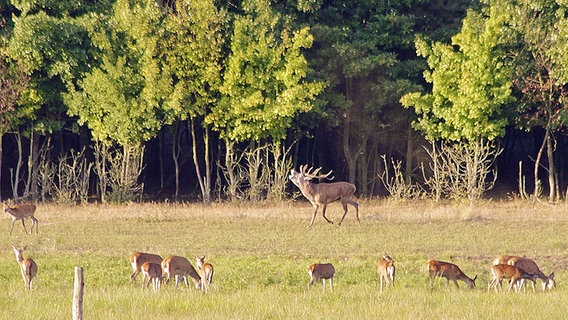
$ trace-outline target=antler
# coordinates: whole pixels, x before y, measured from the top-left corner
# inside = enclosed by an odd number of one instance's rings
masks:
[[[316,168],[318,169],[313,170],[313,166],[308,169],[307,163],[306,165],[302,165],[300,166],[300,170],[306,177],[311,178],[315,178],[320,179],[327,178],[329,179],[327,180],[331,180],[335,177],[328,178],[329,176],[332,172],[332,170],[331,170],[326,174],[322,174],[318,175],[319,171],[323,168],[322,167]]]

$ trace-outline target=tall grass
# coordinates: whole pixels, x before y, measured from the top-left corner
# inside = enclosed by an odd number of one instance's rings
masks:
[[[340,228],[327,224],[319,215],[313,228],[307,229],[312,210],[307,202],[252,205],[148,204],[143,205],[67,207],[41,204],[36,215],[40,221],[39,235],[25,235],[20,225],[15,226],[12,237],[8,236],[10,221],[7,216],[0,226],[0,319],[28,318],[47,319],[70,318],[74,265],[83,266],[85,274],[84,314],[86,319],[137,319],[192,318],[205,319],[375,319],[385,317],[400,319],[564,318],[568,308],[565,302],[568,296],[563,280],[568,267],[567,248],[568,217],[565,206],[549,207],[516,202],[489,202],[476,207],[422,203],[395,204],[377,201],[361,201],[362,221],[360,227],[351,212]],[[204,255],[215,267],[213,285],[208,295],[185,287],[164,286],[159,292],[141,289],[140,276],[136,286],[129,284],[130,266],[127,258],[133,251],[144,251],[167,255],[183,255],[193,262],[196,255]],[[546,274],[554,270],[559,286],[547,293],[529,290],[520,294],[487,292],[488,270],[493,258],[500,254],[518,254],[534,258]],[[462,283],[460,290],[438,278],[430,287],[424,267],[430,257],[454,262],[469,276],[478,275],[477,288],[469,291]],[[29,245],[24,257],[32,256],[40,268],[32,292],[26,291],[10,244]],[[332,262],[337,270],[333,291],[323,289],[320,282],[308,291],[306,265],[316,262]],[[396,288],[379,293],[379,280],[375,270],[377,261],[385,252],[394,258],[397,269]],[[340,205],[331,205],[327,215],[337,220],[341,213]]]

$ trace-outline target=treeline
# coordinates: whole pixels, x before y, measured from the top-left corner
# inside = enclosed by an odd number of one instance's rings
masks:
[[[563,106],[568,61],[563,48],[568,42],[564,5],[551,1],[413,1],[222,1],[148,0],[56,1],[21,0],[0,2],[3,20],[0,68],[0,196],[72,203],[90,201],[133,201],[147,197],[177,199],[188,196],[206,203],[219,199],[282,199],[289,191],[287,177],[290,168],[306,163],[334,170],[336,178],[356,183],[359,197],[386,194],[396,197],[479,198],[497,182],[522,182],[512,187],[523,197],[538,196],[547,189],[550,201],[562,198],[564,155],[556,151],[565,144],[562,134],[566,117]]]

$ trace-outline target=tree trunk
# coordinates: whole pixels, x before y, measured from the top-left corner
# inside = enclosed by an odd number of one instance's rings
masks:
[[[411,126],[409,122],[407,133],[407,142],[406,155],[405,176],[405,180],[407,184],[411,183],[412,170],[413,166],[413,157],[414,153],[413,146],[413,132]]]
[[[175,122],[174,127],[173,139],[172,146],[172,158],[174,163],[175,179],[175,201],[179,201],[179,195],[180,187],[179,176],[180,172],[179,165],[179,158],[181,150],[180,141],[180,126],[179,122]]]
[[[544,151],[545,145],[546,147],[548,137],[550,133],[548,129],[547,129],[540,148],[539,147],[539,151],[535,160],[534,171],[534,189],[533,194],[536,199],[539,195],[541,190],[541,183],[539,177],[540,162]]]
[[[18,160],[16,166],[16,170],[14,174],[12,176],[12,182],[13,196],[14,200],[19,198],[19,190],[20,172],[23,161],[23,152],[22,147],[21,134],[19,130],[16,133],[16,140],[18,151]]]
[[[553,137],[552,133],[548,133],[548,139],[546,139],[547,150],[548,166],[549,193],[549,201],[552,202],[557,199],[556,176],[553,153],[554,149],[553,142]],[[549,130],[551,129],[546,129]]]
[[[193,116],[190,120],[192,143],[192,151],[195,169],[201,192],[203,199],[202,198],[203,203],[207,205],[210,204],[211,199],[210,180],[210,176],[209,151],[209,141],[208,130],[209,129],[205,128],[204,137],[203,136],[205,146],[204,147],[204,160],[206,164],[206,177],[204,178],[201,172],[198,159],[197,144],[194,121]]]

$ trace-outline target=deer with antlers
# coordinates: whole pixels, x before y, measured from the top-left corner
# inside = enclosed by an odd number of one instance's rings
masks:
[[[342,204],[344,210],[344,214],[338,224],[340,226],[348,211],[347,204],[350,204],[355,207],[357,221],[360,223],[358,212],[358,203],[351,199],[356,190],[355,184],[347,182],[319,183],[315,183],[310,180],[315,179],[322,179],[326,178],[330,180],[334,178],[328,178],[332,172],[331,170],[326,174],[318,174],[322,167],[313,170],[313,167],[307,168],[307,165],[302,165],[299,172],[293,169],[290,172],[289,178],[301,191],[304,196],[310,201],[314,208],[314,212],[309,227],[313,225],[318,209],[321,205],[323,218],[329,223],[334,223],[326,217],[326,208],[329,203],[339,200]]]

